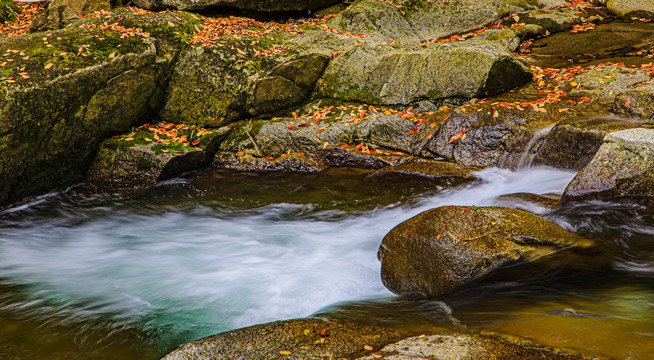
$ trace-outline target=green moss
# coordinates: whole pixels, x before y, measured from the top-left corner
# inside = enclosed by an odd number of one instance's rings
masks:
[[[341,80],[337,74],[325,74],[319,82],[318,86],[317,93],[324,97],[331,97],[339,100],[370,104],[385,104],[385,101],[379,97],[375,96],[369,88],[360,88],[346,80]]]
[[[426,94],[429,99],[438,99],[442,97],[443,93],[438,88],[434,88],[430,90],[429,90]]]
[[[172,87],[170,90],[167,108],[162,112],[162,116],[165,120],[180,123],[187,123],[195,125],[209,125],[217,127],[226,124],[226,117],[229,111],[228,108],[236,99],[232,94],[211,89],[207,89],[200,94],[190,91],[185,87]]]

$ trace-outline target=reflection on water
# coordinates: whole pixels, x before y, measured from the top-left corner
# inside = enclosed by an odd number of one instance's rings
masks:
[[[368,178],[368,171],[333,170],[321,175],[276,175],[232,174],[209,171],[189,179],[173,181],[139,195],[93,194],[82,188],[68,194],[53,194],[0,213],[0,358],[45,359],[156,359],[180,343],[226,330],[274,320],[314,315],[411,328],[421,332],[437,326],[455,329],[486,329],[527,336],[539,342],[619,357],[650,358],[653,353],[652,278],[654,222],[643,205],[584,204],[585,208],[564,208],[553,212],[536,204],[529,208],[569,228],[596,238],[613,256],[610,266],[578,273],[553,273],[514,281],[508,269],[506,279],[466,289],[443,299],[416,301],[395,297],[381,285],[376,250],[383,237],[395,224],[436,205],[512,205],[500,195],[519,192],[561,193],[574,174],[542,167],[514,172],[489,168],[478,173],[480,181],[460,186],[407,177]]]

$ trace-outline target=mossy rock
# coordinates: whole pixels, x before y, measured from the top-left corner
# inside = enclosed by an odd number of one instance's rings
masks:
[[[136,0],[135,4],[140,7],[145,9],[154,10],[175,9],[180,10],[197,10],[215,7],[232,7],[238,9],[249,10],[261,12],[295,11],[312,10],[326,7],[339,1],[337,0]]]
[[[579,15],[579,11],[573,8],[560,8],[562,9],[550,10],[533,10],[519,13],[512,17],[506,19],[502,24],[506,26],[511,26],[518,23],[524,24],[537,25],[552,33],[564,31],[570,29],[575,25],[583,23]]]
[[[236,154],[229,152],[218,152],[213,161],[213,167],[219,169],[226,169],[244,172],[281,172],[304,173],[316,173],[324,170],[328,167],[319,161],[308,157],[301,153],[284,154],[277,158],[259,158],[246,154]]]
[[[524,84],[533,78],[531,72],[499,44],[487,41],[476,41],[445,44],[433,44],[425,48],[414,45],[360,45],[347,52],[342,54],[330,63],[322,79],[317,84],[314,98],[333,98],[341,100],[380,105],[406,105],[423,100],[438,100],[452,98],[470,98],[490,96],[503,92]]]
[[[476,207],[444,206],[423,212],[396,226],[384,238],[378,252],[378,257],[382,264],[382,281],[389,290],[401,295],[420,297],[434,297],[453,292],[469,281],[480,277],[503,265],[520,261],[530,262],[554,254],[564,249],[590,247],[592,242],[565,230],[554,223],[522,210],[499,207]]]
[[[0,0],[0,24],[4,23],[7,21],[15,20],[17,15],[20,13],[20,8],[10,0]]]
[[[175,142],[159,143],[151,138],[152,133],[144,129],[137,132],[110,139],[104,142],[88,172],[84,182],[92,184],[101,191],[109,191],[120,189],[136,187],[145,188],[152,186],[159,182],[173,178],[188,172],[198,170],[211,164],[212,160],[220,145],[221,141],[225,139],[231,128],[222,128],[211,131],[202,129],[204,134],[197,137],[197,144],[193,146],[184,146]]]
[[[355,2],[351,7],[338,16],[330,20],[328,24],[338,30],[351,33],[366,33],[371,40],[383,42],[396,41],[403,43],[421,42],[475,30],[501,19],[510,13],[536,8],[539,4],[535,1],[509,0],[500,0],[484,1],[466,0],[444,3],[439,1],[417,0],[401,0],[390,3],[373,0],[361,0]]]
[[[592,98],[598,98],[607,101],[613,101],[617,96],[636,89],[640,91],[654,91],[654,83],[650,81],[654,78],[650,70],[644,69],[634,69],[627,66],[599,66],[575,76],[572,81],[576,83],[576,86],[569,85],[563,90],[569,90],[567,95],[578,97],[584,96]]]
[[[377,352],[376,356],[372,355],[360,358],[359,360],[372,360],[380,358],[398,360],[446,359],[453,360],[492,359],[513,359],[534,360],[547,359],[558,360],[591,359],[568,351],[537,345],[524,340],[495,334],[466,333],[464,334],[450,333],[435,334],[435,335],[411,337],[386,346]]]
[[[4,60],[14,60],[0,69],[0,180],[4,185],[0,191],[0,205],[74,184],[82,180],[102,140],[108,136],[124,132],[155,115],[161,100],[162,85],[159,81],[162,69],[156,62],[156,50],[152,39],[139,36],[121,38],[121,32],[96,29],[71,29],[29,35],[0,41],[0,49]]]
[[[190,360],[251,359],[352,359],[369,354],[385,345],[398,341],[408,336],[408,333],[383,327],[367,326],[341,321],[320,319],[297,319],[256,325],[219,334],[185,344],[166,356],[161,360]]]
[[[604,143],[589,164],[578,173],[565,190],[561,202],[566,203],[583,200],[596,199],[608,199],[630,197],[654,197],[654,129],[634,128],[609,134],[604,139]]]

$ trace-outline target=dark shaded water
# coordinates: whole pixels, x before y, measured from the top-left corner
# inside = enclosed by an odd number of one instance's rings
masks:
[[[157,359],[183,342],[238,327],[275,320],[315,315],[411,328],[422,332],[440,326],[456,329],[484,329],[525,336],[538,342],[618,358],[654,358],[654,216],[646,206],[590,203],[551,212],[540,206],[497,197],[514,192],[560,193],[575,174],[544,168],[515,171],[483,169],[478,182],[458,187],[405,177],[368,179],[365,171],[338,169],[319,175],[238,175],[208,171],[186,180],[177,180],[138,195],[92,195],[80,190],[43,197],[0,213],[0,359]],[[394,296],[381,285],[376,250],[383,236],[396,224],[428,208],[447,204],[486,205],[507,204],[539,213],[570,229],[598,239],[610,255],[608,263],[593,270],[539,274],[517,280],[509,268],[491,283],[479,283],[448,297],[427,301],[408,300]]]

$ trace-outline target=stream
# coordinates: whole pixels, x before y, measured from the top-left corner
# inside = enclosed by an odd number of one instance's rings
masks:
[[[270,174],[232,174],[209,169],[184,179],[175,179],[138,194],[97,194],[81,188],[55,193],[0,211],[0,359],[157,359],[182,343],[235,328],[282,319],[317,316],[428,331],[436,326],[457,330],[486,330],[526,337],[538,343],[623,359],[654,359],[654,211],[642,205],[589,202],[555,210],[501,195],[522,192],[541,194],[561,194],[575,173],[547,168],[531,168],[514,171],[490,168],[478,172],[478,181],[459,186],[409,177],[368,178],[367,170],[331,169],[322,174],[306,175]],[[587,271],[535,274],[532,279],[513,280],[510,268],[502,279],[470,286],[448,296],[431,300],[412,300],[394,296],[381,283],[376,251],[382,238],[394,226],[420,212],[441,205],[498,205],[516,207],[540,214],[566,228],[598,240],[611,259],[606,267]]]

